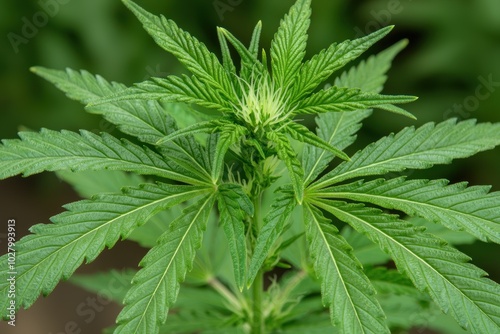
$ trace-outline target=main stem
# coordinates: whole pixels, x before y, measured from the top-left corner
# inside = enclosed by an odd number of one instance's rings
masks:
[[[264,274],[263,270],[260,270],[254,280],[252,287],[252,316],[253,314],[252,323],[252,334],[264,334],[265,332],[264,320],[262,312],[262,300],[264,289]],[[261,226],[260,218],[261,204],[262,193],[254,197],[254,211],[253,224],[257,235],[260,230]]]
[[[252,334],[265,334],[264,324],[264,320],[262,314],[262,303],[263,287],[264,289],[263,283],[263,279],[264,275],[261,269],[257,275],[253,283],[253,288],[252,286],[253,294],[253,313]]]

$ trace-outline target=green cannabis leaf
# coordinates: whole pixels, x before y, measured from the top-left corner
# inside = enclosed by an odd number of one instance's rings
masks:
[[[0,259],[0,307],[4,320],[13,316],[6,307],[29,308],[41,294],[48,295],[61,280],[69,279],[83,262],[92,262],[106,247],[111,248],[120,238],[134,241],[150,250],[136,269],[72,278],[73,283],[94,291],[116,277],[127,283],[112,298],[124,304],[116,324],[105,333],[144,334],[201,332],[206,333],[385,333],[422,324],[415,320],[399,321],[412,312],[428,315],[440,309],[443,313],[429,318],[427,326],[434,329],[452,322],[473,333],[500,333],[500,286],[451,245],[480,241],[500,243],[500,192],[490,192],[491,186],[468,186],[465,182],[453,184],[446,180],[392,178],[387,174],[448,163],[500,145],[500,124],[450,120],[405,128],[365,147],[350,157],[343,150],[353,143],[362,123],[376,108],[415,119],[398,105],[416,100],[413,96],[381,94],[392,60],[407,44],[406,39],[340,73],[336,72],[355,59],[392,30],[390,26],[358,39],[335,43],[307,59],[306,52],[312,0],[297,0],[282,20],[267,52],[260,48],[262,22],[257,23],[247,46],[225,28],[217,28],[221,58],[171,20],[152,14],[129,0],[122,0],[161,48],[175,56],[189,73],[150,79],[128,88],[84,71],[32,68],[33,72],[53,83],[69,97],[84,104],[89,113],[98,114],[117,127],[128,139],[104,133],[60,131],[19,132],[19,139],[4,139],[0,148],[0,178],[54,171],[86,199],[65,206],[66,211],[51,218],[51,223],[34,225],[29,234],[17,243],[15,297],[10,294],[6,253]],[[315,114],[316,131],[311,131],[302,117]],[[394,303],[404,299],[406,306],[395,312]],[[385,266],[390,258],[398,268]]]

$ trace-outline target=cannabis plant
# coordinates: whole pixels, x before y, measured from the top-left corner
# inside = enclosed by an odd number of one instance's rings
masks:
[[[21,132],[18,139],[4,140],[0,150],[1,178],[22,174],[26,176],[44,171],[56,171],[82,194],[92,198],[65,205],[66,211],[52,218],[52,224],[33,225],[30,235],[16,243],[15,296],[11,295],[7,254],[1,258],[0,303],[4,319],[14,316],[10,309],[29,308],[41,294],[48,295],[60,280],[69,279],[83,262],[92,262],[105,247],[111,248],[120,238],[132,240],[151,249],[140,263],[140,269],[70,278],[77,284],[98,292],[118,275],[127,282],[120,291],[109,290],[109,296],[124,304],[112,333],[383,333],[418,326],[464,328],[473,333],[500,333],[500,288],[450,244],[477,240],[500,243],[500,192],[489,193],[490,186],[450,185],[447,180],[406,179],[400,172],[428,168],[472,155],[500,144],[500,124],[448,121],[407,128],[371,144],[349,157],[344,151],[354,140],[361,123],[376,108],[404,116],[414,117],[398,105],[416,100],[411,96],[380,95],[392,59],[407,44],[404,40],[335,77],[331,76],[391,31],[391,26],[361,38],[334,44],[305,60],[311,0],[298,0],[281,22],[268,52],[260,49],[261,22],[257,23],[247,47],[223,27],[216,29],[221,48],[221,60],[202,43],[164,17],[154,16],[129,0],[123,0],[160,47],[174,55],[191,74],[154,78],[128,88],[83,71],[36,68],[32,71],[55,84],[70,97],[87,105],[87,110],[116,125],[128,139],[119,139],[107,133],[59,131]],[[315,115],[316,132],[306,127],[308,115]]]

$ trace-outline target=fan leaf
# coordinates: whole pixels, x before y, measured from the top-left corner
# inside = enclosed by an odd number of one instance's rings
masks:
[[[454,118],[438,124],[428,123],[417,129],[410,127],[405,128],[397,134],[385,137],[356,153],[349,162],[345,162],[340,165],[311,185],[311,189],[321,188],[353,178],[384,174],[390,172],[398,172],[408,169],[426,169],[438,164],[448,164],[454,159],[468,157],[485,150],[491,149],[500,144],[500,124],[483,123],[477,124],[475,120],[469,120],[457,123]]]
[[[500,285],[484,277],[487,273],[467,262],[471,259],[464,254],[449,246],[441,239],[426,233],[407,222],[399,220],[394,216],[384,214],[379,210],[367,208],[362,205],[325,200],[313,202],[339,219],[346,222],[359,232],[364,234],[392,257],[400,271],[410,278],[415,286],[420,290],[427,292],[440,308],[446,313],[450,315],[462,326],[473,333],[494,333],[500,331],[500,306],[497,302],[500,298]]]
[[[146,333],[157,334],[161,325],[165,322],[169,308],[173,305],[179,292],[180,284],[184,279],[187,273],[192,267],[196,251],[201,245],[203,232],[206,228],[206,224],[215,199],[214,194],[210,194],[186,209],[182,216],[170,224],[168,231],[161,236],[157,245],[150,250],[140,263],[143,268],[134,276],[131,288],[125,297],[124,302],[125,306],[117,318],[118,327],[113,333],[118,334]]]
[[[460,183],[453,185],[448,185],[449,181],[445,180],[415,180],[407,181],[403,178],[397,178],[387,181],[381,179],[369,182],[359,182],[330,188],[317,195],[326,198],[341,198],[370,203],[378,205],[388,209],[394,209],[402,211],[410,215],[416,215],[443,225],[455,231],[465,231],[484,241],[492,241],[500,244],[500,213],[498,209],[500,201],[500,192],[487,193],[491,187],[487,186],[476,186],[467,188],[465,183]]]
[[[237,287],[242,290],[245,282],[247,263],[246,229],[245,225],[247,215],[252,217],[254,208],[252,203],[240,185],[236,184],[223,184],[219,186],[218,206],[220,214],[220,221],[226,237],[233,262],[233,266]]]
[[[385,321],[384,313],[375,297],[375,291],[369,280],[362,271],[361,264],[352,254],[352,249],[334,226],[322,214],[316,207],[304,203],[304,221],[311,254],[315,270],[321,282],[321,292],[324,304],[330,306],[332,320],[333,324],[339,328],[340,333],[390,333]]]
[[[64,206],[68,211],[62,213],[51,218],[52,224],[40,224],[32,226],[30,230],[32,234],[21,239],[16,245],[18,249],[16,261],[16,284],[17,288],[16,299],[16,308],[27,308],[32,305],[41,292],[45,295],[50,293],[61,279],[68,279],[73,273],[84,261],[88,263],[94,260],[106,247],[111,248],[120,238],[126,238],[134,229],[143,224],[156,213],[167,208],[208,192],[206,187],[178,186],[162,184],[145,184],[136,188],[124,188],[123,193],[98,195],[91,200],[84,200]],[[4,279],[0,284],[0,293],[6,297],[9,283]],[[0,303],[2,307],[2,315],[6,317],[8,298],[2,298]],[[5,278],[8,270],[3,266],[0,275]],[[3,262],[7,264],[7,254],[0,258]]]
[[[154,175],[178,181],[195,184],[205,184],[207,178],[199,171],[195,174],[177,164],[172,160],[168,161],[160,155],[149,149],[138,146],[126,140],[119,140],[108,134],[104,133],[100,136],[87,131],[82,130],[80,134],[64,130],[60,132],[42,129],[40,133],[24,132],[19,133],[21,140],[15,139],[3,140],[0,149],[0,179],[19,174],[26,176],[46,171],[71,170],[75,171],[109,169],[136,172],[140,174]]]

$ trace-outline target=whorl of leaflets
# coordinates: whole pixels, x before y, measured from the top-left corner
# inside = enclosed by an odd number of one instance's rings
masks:
[[[79,189],[100,188],[100,194],[65,206],[66,211],[51,218],[52,223],[33,225],[30,235],[17,242],[16,309],[30,307],[41,294],[48,295],[61,279],[68,279],[83,262],[92,262],[106,247],[111,248],[120,239],[128,238],[151,248],[142,261],[125,296],[114,333],[194,332],[214,329],[231,332],[263,326],[252,324],[253,319],[267,318],[262,322],[285,333],[301,323],[300,331],[318,331],[325,317],[322,305],[330,307],[328,326],[332,324],[342,333],[390,333],[384,299],[376,295],[390,293],[429,298],[461,326],[474,333],[500,333],[500,285],[484,277],[486,273],[469,263],[470,258],[404,216],[386,214],[383,209],[393,210],[439,224],[456,233],[464,231],[483,241],[500,242],[500,193],[483,186],[451,185],[445,180],[411,180],[389,177],[385,174],[449,163],[500,145],[500,124],[448,121],[405,128],[365,147],[349,158],[343,150],[353,143],[362,122],[375,108],[414,118],[398,105],[416,100],[412,96],[380,94],[393,58],[407,44],[404,40],[342,73],[337,72],[390,32],[389,26],[364,37],[333,44],[309,58],[305,57],[312,1],[298,0],[281,22],[268,52],[260,49],[261,21],[256,24],[248,47],[223,27],[216,29],[221,48],[221,60],[202,43],[165,17],[153,15],[129,0],[123,0],[160,47],[175,56],[190,74],[151,79],[128,88],[83,71],[58,71],[35,67],[32,71],[55,84],[70,98],[84,103],[90,113],[99,114],[132,139],[120,139],[110,134],[63,131],[20,132],[19,139],[3,140],[0,149],[0,178],[50,171],[100,171],[104,173],[77,177],[62,177]],[[281,282],[285,287],[266,290],[268,306],[250,309],[245,291],[263,271],[274,268],[283,258],[294,265]],[[353,235],[372,243],[391,256],[399,271],[369,267],[357,258]],[[190,272],[197,272],[207,287],[195,287],[197,303],[180,286]],[[307,274],[319,280],[322,301],[315,300],[316,291],[299,285]],[[234,271],[229,275],[216,270],[214,258],[227,256]],[[316,132],[301,124],[301,115],[316,114]],[[7,276],[7,255],[0,257],[0,277]],[[9,299],[1,298],[0,305],[2,316],[7,319]],[[6,296],[10,285],[5,279],[0,280],[0,295]],[[269,188],[279,178],[282,185],[271,195]],[[338,233],[341,222],[350,225],[349,233]],[[221,230],[226,244],[221,243],[214,231]],[[239,67],[233,60],[231,48],[239,55]],[[271,198],[267,212],[260,200]],[[336,157],[343,160],[326,172]],[[183,307],[168,313],[177,301]],[[206,243],[203,238],[206,233],[212,238]],[[301,242],[307,250],[299,253]]]

